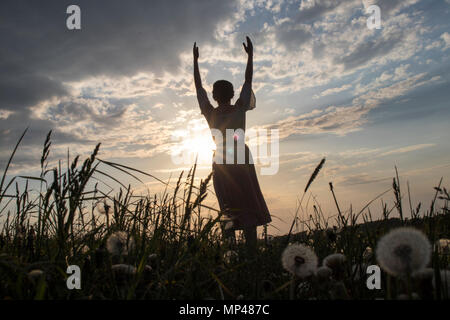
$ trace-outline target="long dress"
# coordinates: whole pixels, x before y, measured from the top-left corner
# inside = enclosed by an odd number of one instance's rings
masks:
[[[270,214],[259,185],[251,153],[247,145],[243,143],[245,139],[245,121],[246,111],[253,109],[255,105],[255,100],[253,92],[249,84],[244,84],[240,97],[234,105],[215,108],[211,105],[204,90],[198,90],[197,95],[201,110],[207,121],[211,130],[216,130],[212,137],[217,139],[217,132],[220,132],[223,138],[222,143],[215,140],[217,148],[213,157],[213,184],[221,211],[227,214],[233,223],[232,229],[238,230],[267,224],[271,222]],[[233,148],[227,147],[226,143],[227,129],[239,130],[233,135]],[[245,161],[240,161],[238,148],[239,140],[245,148]],[[227,160],[227,152],[233,154]],[[232,159],[231,164],[228,160]]]

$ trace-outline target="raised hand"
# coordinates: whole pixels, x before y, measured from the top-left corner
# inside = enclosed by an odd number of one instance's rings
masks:
[[[194,42],[193,51],[193,53],[194,59],[198,60],[199,56],[198,46],[197,48],[196,43],[197,42]]]
[[[244,48],[248,55],[253,55],[253,45],[249,37],[247,36],[246,38],[247,42],[247,46],[244,42],[243,44]]]

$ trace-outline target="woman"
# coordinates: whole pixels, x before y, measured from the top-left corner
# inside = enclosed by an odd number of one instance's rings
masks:
[[[245,73],[245,81],[238,99],[233,106],[230,102],[234,95],[233,85],[225,80],[216,81],[213,86],[213,98],[219,104],[215,109],[209,101],[206,91],[202,86],[198,63],[199,53],[195,42],[193,47],[194,65],[194,77],[198,101],[200,106],[201,112],[205,117],[212,132],[219,132],[223,138],[222,143],[216,140],[216,149],[213,162],[213,182],[215,191],[221,211],[226,213],[231,219],[233,225],[225,232],[230,236],[234,236],[234,230],[243,230],[246,243],[252,251],[256,248],[257,234],[256,227],[271,222],[270,214],[259,186],[254,165],[247,145],[245,145],[245,161],[236,161],[239,154],[237,147],[239,143],[235,140],[245,141],[245,121],[246,111],[253,109],[255,105],[255,99],[252,89],[253,57],[253,44],[247,36],[247,45],[243,44],[245,50],[248,56],[248,60]],[[232,136],[234,148],[226,148],[227,129],[234,129],[236,133]],[[227,153],[231,153],[231,163],[227,157]]]

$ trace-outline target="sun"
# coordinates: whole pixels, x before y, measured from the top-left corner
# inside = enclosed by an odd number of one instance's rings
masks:
[[[171,151],[173,160],[176,160],[174,164],[192,165],[194,164],[197,156],[197,164],[210,164],[212,161],[213,153],[216,148],[216,146],[213,141],[210,130],[206,127],[202,126],[195,126],[189,130],[180,130],[174,133],[175,139],[178,141],[172,145]]]

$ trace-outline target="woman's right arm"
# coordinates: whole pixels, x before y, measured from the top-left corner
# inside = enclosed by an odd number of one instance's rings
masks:
[[[198,61],[199,55],[198,48],[194,42],[193,52],[194,64],[194,80],[196,89],[197,97],[202,114],[206,116],[210,113],[213,108],[209,101],[206,91],[202,86],[201,78],[199,70]]]

